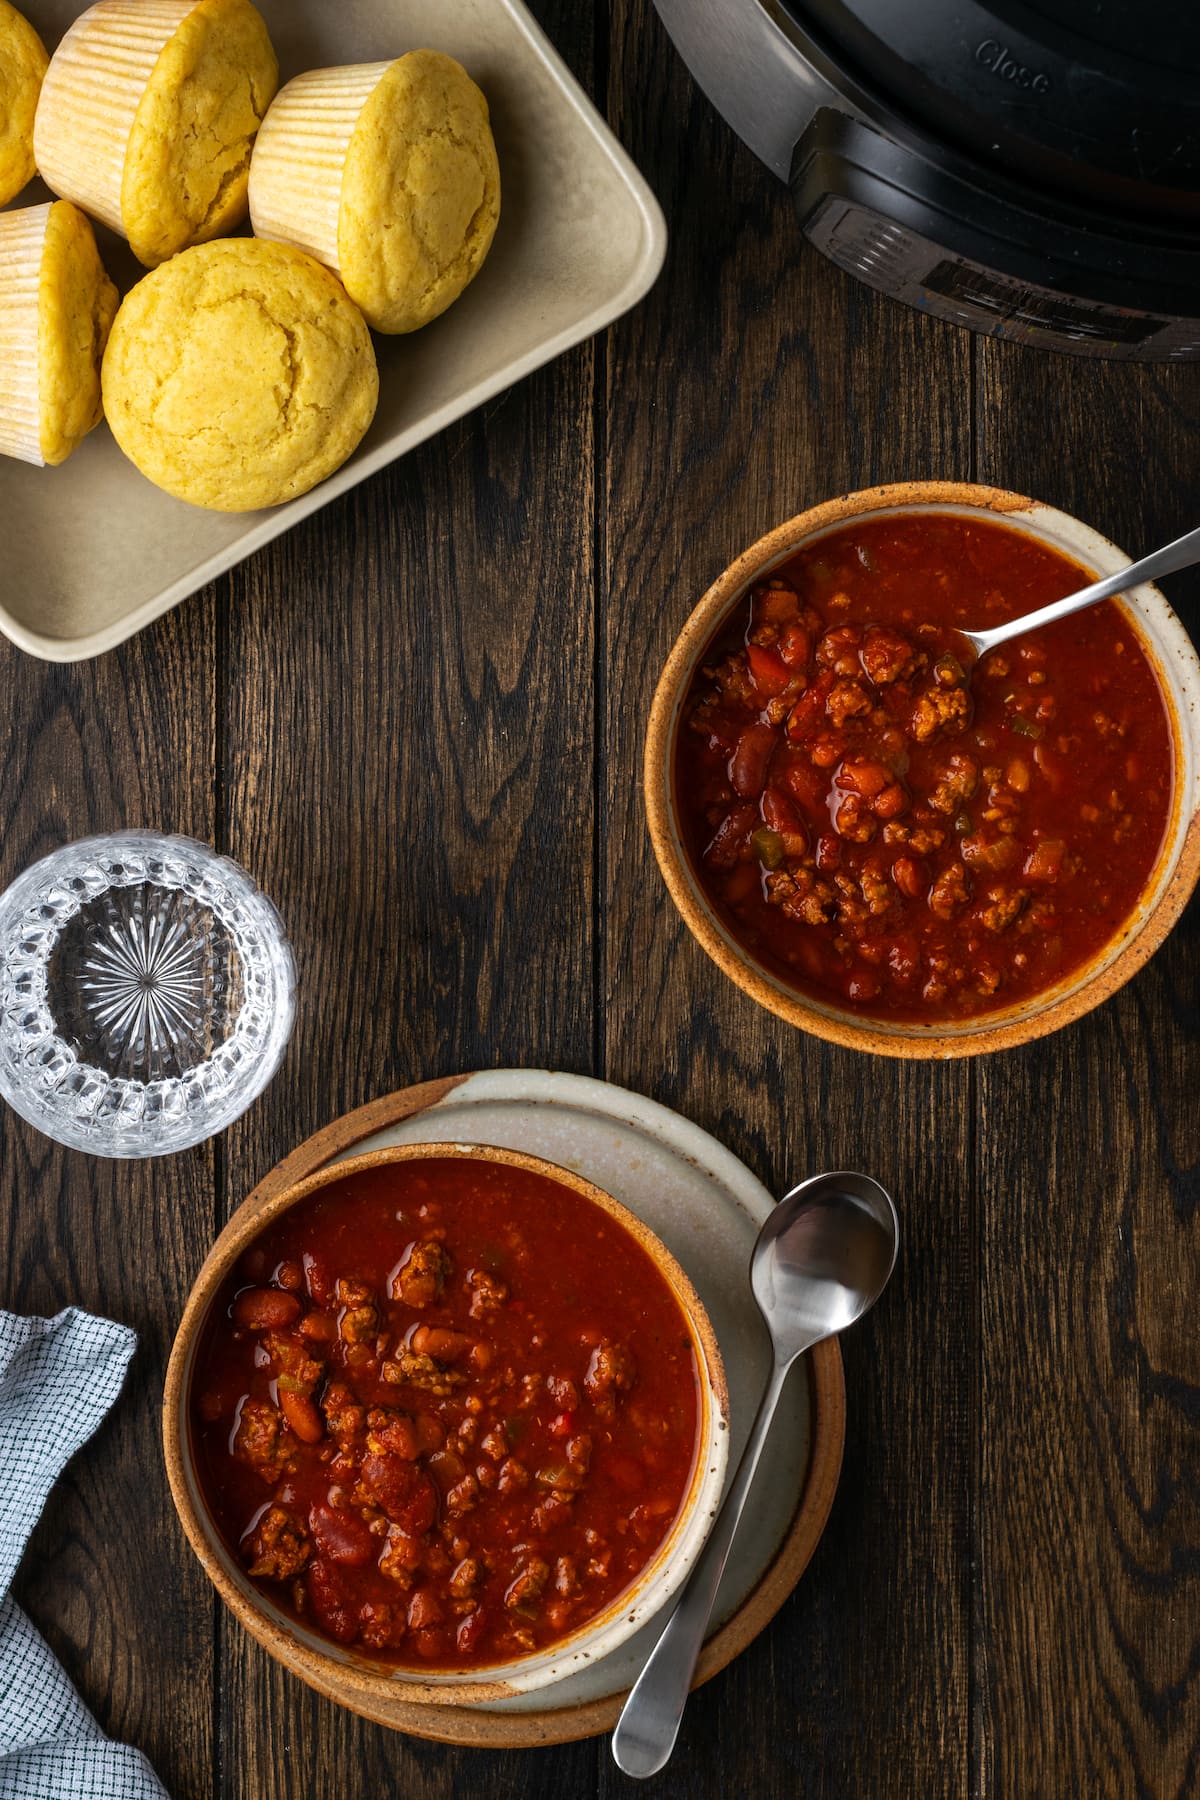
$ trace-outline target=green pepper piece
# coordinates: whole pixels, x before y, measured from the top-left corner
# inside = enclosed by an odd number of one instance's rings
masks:
[[[750,842],[753,851],[761,865],[770,870],[778,869],[784,859],[784,850],[783,841],[779,833],[767,826],[761,826],[752,834]]]

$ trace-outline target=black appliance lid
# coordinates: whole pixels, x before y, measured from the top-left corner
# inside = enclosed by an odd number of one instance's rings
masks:
[[[1086,206],[1145,220],[1148,213],[1178,224],[1200,222],[1200,7],[1185,0],[781,0],[788,14],[904,119],[956,145],[984,166]]]

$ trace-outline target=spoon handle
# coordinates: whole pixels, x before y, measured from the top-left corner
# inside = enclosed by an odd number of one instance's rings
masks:
[[[1114,574],[1106,577],[1077,592],[1010,623],[982,632],[970,634],[982,654],[1014,636],[1052,622],[1144,582],[1179,571],[1200,561],[1200,527]]]
[[[733,1481],[707,1541],[658,1640],[625,1703],[612,1737],[612,1753],[620,1770],[640,1780],[659,1772],[670,1758],[687,1701],[690,1685],[731,1545],[745,1505],[791,1361],[776,1362]]]

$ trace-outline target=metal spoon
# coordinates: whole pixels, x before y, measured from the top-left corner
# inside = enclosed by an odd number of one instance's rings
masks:
[[[671,1755],[718,1587],[789,1369],[803,1352],[860,1319],[879,1298],[895,1265],[899,1234],[895,1209],[888,1193],[873,1179],[855,1171],[815,1175],[794,1188],[780,1201],[762,1227],[751,1260],[751,1287],[770,1334],[774,1355],[773,1370],[735,1477],[710,1535],[656,1645],[628,1697],[612,1736],[615,1762],[626,1775],[645,1779],[662,1769]]]
[[[978,659],[1003,643],[1030,630],[1050,623],[1149,580],[1186,568],[1200,561],[1200,529],[1196,529],[1118,572],[1031,613],[988,630],[974,631],[958,628],[959,634],[970,642]]]

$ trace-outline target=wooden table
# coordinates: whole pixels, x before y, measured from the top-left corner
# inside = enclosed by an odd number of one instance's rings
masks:
[[[716,1133],[774,1186],[826,1165],[863,1164],[890,1185],[903,1209],[905,1252],[886,1303],[845,1342],[849,1421],[845,1469],[827,1536],[776,1623],[707,1691],[657,1792],[685,1797],[1178,1796],[1200,1792],[1200,1109],[1196,1108],[1200,915],[1194,906],[1150,966],[1109,1005],[1045,1045],[957,1066],[898,1065],[820,1045],[761,1012],[717,972],[678,923],[650,855],[639,789],[640,742],[657,669],[696,597],[735,549],[801,507],[845,489],[902,477],[968,477],[1035,493],[1138,552],[1196,523],[1200,493],[1200,367],[1143,368],[1052,358],[933,323],[848,281],[801,243],[786,196],[697,95],[645,0],[542,0],[536,11],[658,191],[674,234],[663,278],[633,315],[325,510],[115,654],[70,669],[0,651],[1,877],[80,833],[136,823],[193,833],[241,860],[279,904],[298,951],[297,1032],[275,1083],[224,1138],[166,1163],[112,1164],[64,1152],[3,1114],[0,1256],[5,1306],[48,1314],[72,1302],[135,1324],[142,1342],[122,1403],[54,1491],[17,1589],[108,1731],[143,1746],[175,1797],[578,1796],[631,1792],[602,1741],[508,1754],[448,1750],[368,1726],[283,1675],[218,1606],[176,1523],[160,1463],[157,1412],[165,1355],[189,1285],[220,1223],[280,1154],[344,1109],[426,1075],[527,1063],[598,1074],[665,1100]],[[1196,616],[1196,583],[1168,584],[1186,621]]]

